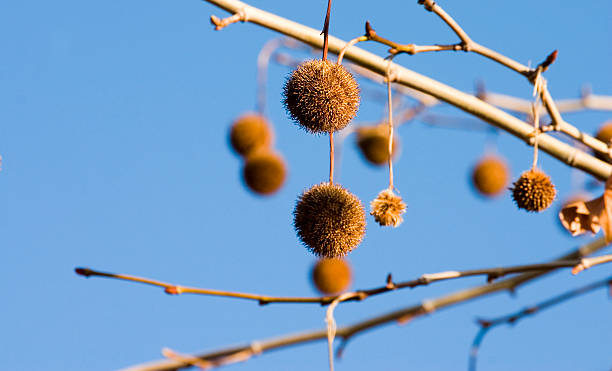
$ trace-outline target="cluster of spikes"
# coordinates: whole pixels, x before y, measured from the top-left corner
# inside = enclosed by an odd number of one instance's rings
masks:
[[[264,195],[270,195],[278,191],[284,183],[286,176],[286,167],[285,162],[281,156],[272,149],[273,138],[274,136],[271,126],[263,115],[255,113],[247,113],[238,118],[231,127],[230,132],[230,144],[233,149],[244,161],[242,172],[243,179],[248,188],[257,194]]]

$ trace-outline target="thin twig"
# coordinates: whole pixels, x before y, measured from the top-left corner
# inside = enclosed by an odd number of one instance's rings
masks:
[[[479,54],[521,74],[534,84],[537,77],[551,65],[556,59],[558,54],[556,50],[549,54],[543,62],[533,69],[495,51],[483,46],[472,40],[453,18],[449,15],[436,3],[432,0],[419,0],[419,3],[424,5],[427,10],[433,12],[441,18],[456,34],[460,39],[464,51],[470,51]],[[574,126],[568,123],[563,119],[557,106],[545,84],[541,92],[541,99],[552,121],[552,128],[584,144],[590,148],[603,154],[608,154],[609,150],[608,145],[582,132]]]
[[[338,351],[342,351],[346,345],[348,340],[360,333],[390,323],[420,316],[426,314],[480,297],[502,291],[513,291],[519,286],[551,271],[547,270],[524,273],[514,277],[490,284],[474,287],[456,292],[431,300],[426,300],[419,304],[381,315],[347,326],[337,329],[336,336],[342,338],[343,342]],[[327,329],[286,336],[257,342],[260,353],[299,344],[326,339],[328,335]],[[121,371],[173,371],[192,366],[183,362],[172,360],[161,360],[133,366]],[[550,263],[573,260],[592,254],[606,246],[604,239],[600,238],[573,251]],[[250,345],[233,347],[209,353],[198,354],[193,357],[209,361],[218,361],[251,349]],[[388,287],[393,288],[393,283],[389,282]]]
[[[385,286],[355,291],[360,294],[342,301],[360,301],[369,297],[400,289],[422,286],[441,281],[453,279],[477,276],[486,276],[489,282],[510,274],[530,272],[544,272],[562,268],[573,268],[581,264],[596,265],[592,262],[585,262],[585,259],[568,258],[567,259],[544,263],[493,268],[457,271],[452,270],[422,275],[416,279],[394,283],[393,281],[388,281]],[[110,273],[98,271],[87,268],[76,268],[75,273],[87,277],[103,277],[126,281],[141,283],[164,288],[165,293],[173,295],[184,294],[192,294],[245,299],[257,301],[261,305],[272,303],[317,303],[323,305],[328,305],[340,296],[304,297],[280,297],[256,294],[189,287],[131,275]]]
[[[517,312],[492,319],[478,319],[477,323],[481,326],[471,346],[469,358],[469,371],[475,371],[476,367],[478,352],[485,335],[494,327],[504,324],[513,325],[523,318],[539,313],[543,310],[562,303],[597,289],[604,287],[612,287],[612,276],[607,278],[566,292],[543,301],[535,305],[527,307]]]

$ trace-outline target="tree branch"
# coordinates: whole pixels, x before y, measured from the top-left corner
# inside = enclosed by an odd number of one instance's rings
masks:
[[[339,302],[350,301],[360,301],[369,297],[400,289],[423,286],[436,282],[460,278],[484,275],[489,282],[507,275],[512,274],[539,271],[546,271],[561,268],[573,268],[572,273],[576,274],[580,271],[596,265],[612,261],[612,254],[599,257],[564,260],[535,264],[457,271],[452,270],[422,275],[416,279],[394,283],[390,274],[388,275],[386,285],[374,288],[355,291],[353,296],[347,297]],[[185,286],[137,276],[96,271],[89,268],[77,267],[75,273],[87,277],[102,277],[145,284],[163,288],[165,293],[172,295],[189,294],[245,299],[257,301],[261,305],[273,303],[317,303],[325,306],[337,300],[343,295],[338,295],[315,297],[281,297],[249,293],[217,290]]]
[[[340,352],[345,346],[348,340],[360,333],[393,322],[404,322],[415,317],[490,294],[501,291],[513,291],[520,285],[551,272],[550,270],[524,273],[517,276],[493,283],[463,290],[431,300],[426,300],[419,304],[404,308],[337,329],[336,336],[344,340],[339,349]],[[249,353],[254,356],[253,348],[259,353],[290,346],[326,339],[329,332],[325,329],[305,333],[290,335],[268,340],[260,341],[247,345],[228,348],[209,353],[203,353],[192,356],[201,360],[215,362],[222,362],[238,353],[242,354]],[[129,367],[121,371],[173,371],[192,366],[193,362],[172,359],[155,361]],[[599,238],[553,261],[558,262],[578,259],[596,252],[606,246],[604,239]],[[255,348],[252,344],[256,344]]]
[[[529,143],[533,127],[527,123],[475,97],[393,63],[391,68],[396,77],[395,83],[412,88],[433,96],[475,116]],[[240,11],[246,12],[248,21],[294,38],[321,49],[322,43],[319,31],[291,21],[276,15],[248,5],[236,0],[204,0],[232,13]],[[612,173],[612,166],[584,152],[545,134],[538,135],[538,144],[541,150],[545,151],[566,164],[582,170],[601,180],[607,179]],[[356,47],[352,47],[346,51],[345,58],[384,77],[389,62],[378,56]],[[329,35],[329,51],[338,54],[346,42]],[[606,145],[598,140],[599,144],[598,150],[605,150]]]
[[[612,276],[605,279],[595,282],[588,285],[571,290],[541,302],[537,304],[523,309],[515,313],[488,320],[482,319],[476,320],[481,327],[474,340],[470,351],[469,364],[468,370],[475,371],[476,367],[478,352],[484,338],[488,331],[497,326],[504,324],[513,325],[523,318],[536,314],[547,308],[560,304],[566,301],[600,288],[605,287],[612,287]]]

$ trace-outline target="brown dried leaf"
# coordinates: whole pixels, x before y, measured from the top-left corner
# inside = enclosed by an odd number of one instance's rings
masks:
[[[580,201],[571,203],[563,208],[559,213],[559,217],[563,226],[574,236],[582,234],[589,231],[595,234],[602,228],[607,243],[612,242],[612,176],[607,180],[604,192],[602,196],[587,202]]]
[[[601,224],[600,216],[604,208],[603,196],[587,202],[580,201],[572,203],[564,207],[559,213],[559,217],[562,224],[574,237],[589,231],[595,234],[601,229]]]

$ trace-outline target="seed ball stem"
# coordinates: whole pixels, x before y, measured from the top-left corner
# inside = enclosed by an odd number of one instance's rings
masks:
[[[317,256],[332,258],[344,256],[355,248],[362,240],[365,233],[366,222],[365,217],[365,211],[359,199],[340,185],[327,183],[321,183],[310,188],[299,197],[294,210],[294,227],[301,242]]]

